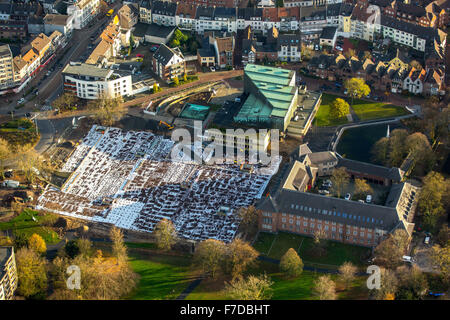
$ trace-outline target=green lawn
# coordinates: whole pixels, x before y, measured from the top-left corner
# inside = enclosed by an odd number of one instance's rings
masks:
[[[49,228],[44,225],[47,224],[51,224],[57,220],[57,216],[52,214],[38,215],[38,212],[29,209],[25,209],[20,215],[7,222],[0,223],[0,230],[11,230],[15,235],[19,234],[23,234],[28,238],[34,233],[38,234],[45,240],[46,244],[54,244],[59,242],[60,240],[56,232]],[[36,221],[32,219],[33,215]]]
[[[382,118],[389,118],[408,114],[409,113],[404,107],[396,106],[391,104],[387,104],[380,102],[376,102],[366,101],[358,99],[355,99],[352,107],[354,111],[360,120],[361,121]]]
[[[263,254],[267,255],[269,250],[276,235],[274,234],[264,232],[260,232],[257,239],[253,245],[253,246],[256,250],[262,254]]]
[[[314,281],[323,274],[304,270],[300,277],[292,279],[286,278],[280,273],[278,265],[268,262],[259,261],[257,266],[249,270],[248,274],[253,274],[257,275],[266,273],[273,282],[273,300],[317,300],[312,291],[314,285]],[[223,277],[216,280],[206,279],[190,294],[187,296],[186,300],[222,300],[229,299],[224,290],[225,286]],[[349,290],[338,292],[338,299],[367,299],[367,291],[365,288],[365,277],[357,277]],[[334,274],[330,276],[335,282],[337,279],[337,275]]]
[[[187,257],[164,255],[156,253],[149,253],[148,255],[134,254],[130,257],[130,262],[134,271],[140,275],[140,281],[136,290],[130,295],[129,299],[138,300],[144,300],[175,299],[189,284],[193,279],[190,265],[192,260]]]
[[[315,117],[315,118],[314,122],[316,126],[335,126],[339,125],[346,124],[348,121],[347,117],[337,118],[335,118],[331,117],[330,112],[330,103],[335,100],[338,96],[327,94],[323,94],[322,97],[322,101],[318,111]]]
[[[349,261],[357,265],[362,265],[361,257],[371,249],[363,247],[331,241],[327,241],[326,254],[320,256],[316,255],[314,249],[315,245],[312,238],[294,234],[282,232],[276,234],[265,233],[261,232],[258,237],[254,245],[255,249],[259,251],[262,254],[274,259],[280,259],[289,248],[294,248],[305,263],[305,265],[308,265],[327,268],[335,268],[347,261]],[[269,253],[267,249],[272,243],[275,238],[275,240]]]

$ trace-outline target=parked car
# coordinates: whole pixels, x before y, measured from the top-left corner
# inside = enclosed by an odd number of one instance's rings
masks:
[[[428,245],[430,243],[431,237],[430,236],[426,236],[424,239],[424,244]]]
[[[349,193],[348,192],[345,196],[345,200],[350,200],[351,198],[351,194]]]
[[[25,117],[31,118],[29,117],[31,117],[31,113],[27,112],[26,114],[25,112]]]
[[[366,203],[371,203],[372,201],[372,195],[367,195],[366,199]]]
[[[412,263],[415,261],[411,256],[402,256],[402,261]]]
[[[25,98],[21,98],[17,101],[17,105],[19,105],[25,103]]]
[[[330,180],[326,180],[322,185],[329,188],[330,187],[332,187],[332,181]]]
[[[215,72],[215,69],[212,65],[210,68],[211,72]]]

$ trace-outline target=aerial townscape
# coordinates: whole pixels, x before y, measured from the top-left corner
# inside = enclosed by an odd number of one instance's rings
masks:
[[[0,0],[0,300],[164,300],[173,316],[262,315],[276,317],[269,300],[365,300],[450,300],[450,0]],[[228,305],[214,308],[211,300],[254,300],[235,310]],[[295,311],[299,305],[285,305]]]

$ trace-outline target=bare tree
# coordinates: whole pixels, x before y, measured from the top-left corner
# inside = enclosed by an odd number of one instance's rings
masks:
[[[233,278],[240,276],[245,270],[255,262],[258,256],[258,252],[248,243],[237,238],[227,245],[227,253],[225,259],[225,265],[227,266],[227,270],[232,274]]]
[[[320,300],[335,300],[336,298],[336,290],[334,281],[332,281],[329,275],[323,275],[325,276],[321,276],[314,282],[314,286],[313,290],[314,294],[318,296]]]
[[[208,239],[199,243],[194,255],[194,263],[202,267],[203,271],[208,274],[214,279],[220,269],[224,260],[224,257],[226,253],[226,248],[225,244],[221,241],[213,239]]]
[[[251,275],[246,279],[239,277],[227,284],[225,290],[229,296],[233,299],[238,300],[267,300],[271,298],[274,290],[270,287],[274,284],[267,275],[257,276]]]
[[[166,251],[171,250],[172,246],[176,243],[177,239],[176,231],[172,221],[165,219],[161,219],[157,224],[155,228],[154,233],[156,239],[157,247],[162,250]]]
[[[340,278],[345,287],[346,289],[355,278],[357,272],[357,268],[350,262],[346,262],[340,266],[339,269]]]
[[[332,187],[333,189],[336,193],[338,198],[340,198],[343,192],[343,191],[348,184],[350,179],[350,177],[345,168],[341,167],[342,168],[335,168],[332,173],[331,179],[332,183]]]

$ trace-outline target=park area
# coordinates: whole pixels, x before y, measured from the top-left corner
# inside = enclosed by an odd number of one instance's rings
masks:
[[[373,119],[392,118],[408,114],[408,111],[403,107],[393,105],[380,102],[368,101],[360,99],[354,99],[353,105],[350,106],[360,121],[375,120]],[[327,126],[336,126],[348,123],[347,117],[335,118],[332,117],[330,111],[330,104],[337,98],[343,98],[339,96],[330,94],[322,94],[322,103],[315,117],[315,125],[320,127]],[[345,100],[350,104],[352,99],[346,98]]]
[[[315,125],[320,127],[329,126],[335,126],[342,125],[348,123],[347,117],[337,118],[333,118],[330,113],[330,105],[338,96],[327,94],[322,94],[322,102],[316,115],[314,121]]]
[[[31,237],[31,235],[35,233],[41,236],[45,241],[47,245],[57,244],[60,240],[60,239],[57,233],[49,227],[54,224],[58,217],[56,215],[43,213],[28,209],[24,209],[19,215],[6,222],[0,222],[0,231],[7,231],[12,233],[16,237],[21,236],[27,239]]]
[[[345,262],[351,262],[358,266],[362,266],[364,259],[369,253],[370,249],[368,248],[331,241],[326,240],[326,253],[322,255],[317,255],[313,238],[303,236],[295,234],[280,232],[278,234],[266,233],[261,232],[254,244],[254,248],[259,251],[261,255],[278,260],[282,257],[289,248],[296,250],[306,266],[310,266],[329,269],[336,269]]]
[[[37,132],[35,124],[31,120],[24,118],[18,118],[11,120],[7,121],[0,124],[0,137],[8,142],[12,146],[23,146],[28,144],[32,145],[38,141],[39,136]]]

